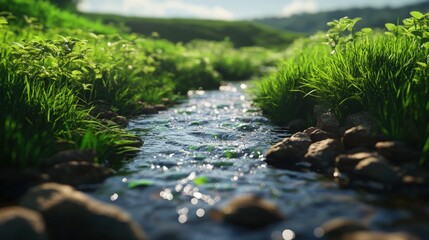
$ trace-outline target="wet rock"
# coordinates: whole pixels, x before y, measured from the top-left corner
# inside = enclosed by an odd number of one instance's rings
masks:
[[[417,237],[407,233],[388,233],[378,232],[363,231],[359,232],[355,232],[348,234],[342,235],[344,236],[338,239],[340,240],[420,240]]]
[[[288,123],[289,132],[294,133],[298,132],[303,131],[307,128],[308,124],[308,122],[306,120],[302,119],[296,119]]]
[[[376,139],[372,136],[369,128],[360,125],[360,126],[353,127],[345,131],[345,132],[342,139],[344,144],[345,148],[349,149],[354,148],[373,148],[376,142]]]
[[[429,189],[426,187],[429,187],[429,172],[425,169],[424,169],[417,165],[413,164],[402,164],[400,168],[400,174],[402,177],[402,182],[406,185],[410,186],[415,186],[424,188],[428,189],[425,192],[427,193]]]
[[[395,141],[383,141],[385,142],[380,142],[376,143],[375,147],[378,153],[379,153],[395,163],[400,163],[404,162],[417,161],[419,157],[419,156],[418,152],[408,147],[403,143]]]
[[[338,171],[342,173],[349,173],[353,172],[353,171],[360,161],[372,157],[381,157],[375,152],[358,152],[360,153],[348,154],[341,154],[337,156],[335,161],[335,165]]]
[[[368,227],[361,223],[356,221],[341,218],[337,218],[329,221],[324,224],[319,228],[315,232],[317,233],[318,237],[322,237],[322,236],[330,240],[331,240],[344,239],[342,238],[345,234],[349,234],[354,232],[358,232],[368,230]]]
[[[384,158],[373,157],[369,157],[359,162],[355,168],[354,175],[360,179],[372,181],[389,184],[398,184],[401,180],[397,173],[394,170],[392,166],[388,164]]]
[[[99,164],[86,162],[72,161],[57,164],[47,170],[48,175],[50,176],[50,180],[59,183],[66,184],[74,186],[78,186],[84,184],[94,184],[103,182],[107,177],[111,176],[115,173],[112,169],[100,166]]]
[[[59,152],[54,155],[46,161],[48,165],[52,165],[60,163],[68,162],[73,161],[94,162],[96,155],[95,151],[91,149],[87,150],[68,150]]]
[[[281,167],[292,167],[302,159],[307,151],[311,143],[310,137],[306,133],[299,132],[288,138],[286,138],[280,142],[274,145],[267,151],[266,155],[267,163],[274,166]]]
[[[16,200],[30,188],[34,186],[43,182],[47,181],[48,177],[47,175],[40,172],[40,170],[31,168],[24,169],[20,169],[11,167],[0,167],[0,206],[13,204]]]
[[[323,105],[317,104],[319,105],[314,105],[313,110],[313,119],[317,121],[320,117],[323,114],[328,112],[329,111],[329,107],[325,105]]]
[[[125,213],[115,206],[100,202],[89,197],[81,192],[75,190],[71,187],[53,183],[47,183],[30,189],[20,200],[21,205],[36,211],[40,212],[44,219],[47,231],[51,239],[76,240],[74,239],[87,240],[95,239],[117,240],[121,239],[138,240],[146,239],[145,235],[135,222]]]
[[[126,127],[128,124],[128,119],[126,117],[119,115],[116,116],[111,120],[115,123],[122,127]]]
[[[338,133],[339,131],[339,126],[340,126],[339,122],[333,112],[328,112],[326,113],[321,114],[317,121],[317,127],[327,132],[334,133]]]
[[[332,139],[338,138],[338,135],[333,133],[329,133],[318,128],[314,127],[311,127],[304,130],[304,133],[307,133],[310,137],[313,143],[319,141],[320,141],[331,138]]]
[[[312,144],[310,146],[307,153],[306,153],[304,158],[306,162],[310,163],[312,168],[320,170],[326,170],[329,168],[333,168],[335,163],[335,158],[343,149],[342,143],[337,139],[324,139],[326,140],[319,141]]]
[[[139,111],[140,114],[156,114],[160,112],[161,111],[167,110],[167,108],[164,104],[148,105],[143,103],[142,106]]]
[[[345,127],[348,129],[357,126],[361,125],[362,126],[370,129],[374,127],[376,122],[373,116],[371,116],[369,112],[357,112],[359,113],[352,114],[347,117],[345,121]]]
[[[214,213],[221,217],[221,219],[229,223],[233,224],[247,227],[251,228],[262,227],[282,220],[283,218],[279,210],[276,205],[261,198],[256,196],[250,195],[246,195],[235,198],[228,203],[217,213]]]
[[[45,231],[45,227],[42,216],[38,213],[32,210],[20,207],[7,207],[9,208],[0,209],[0,239],[5,240],[46,240],[47,238]]]

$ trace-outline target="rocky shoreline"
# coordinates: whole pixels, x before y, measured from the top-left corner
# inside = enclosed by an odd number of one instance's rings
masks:
[[[24,170],[0,168],[0,208],[0,239],[143,239],[147,239],[145,233],[129,215],[118,207],[95,200],[79,190],[88,190],[115,174],[114,170],[102,165],[94,163],[95,153],[91,150],[67,150],[58,153],[47,161],[44,167]],[[271,147],[266,153],[266,163],[272,167],[299,171],[313,171],[329,177],[338,182],[341,187],[350,188],[360,188],[378,193],[390,193],[424,197],[429,196],[429,172],[418,166],[418,152],[402,143],[391,141],[373,133],[371,129],[372,125],[370,117],[365,113],[356,114],[348,118],[346,126],[341,127],[332,112],[319,113],[316,127],[306,128],[303,120],[296,120],[289,125],[297,132]],[[245,195],[233,199],[219,209],[211,210],[212,219],[250,229],[258,229],[277,222],[282,221],[286,218],[274,204],[257,196]],[[314,230],[314,235],[319,238],[334,240],[351,239],[378,239],[415,240],[420,239],[408,233],[400,232],[380,232],[363,223],[344,219],[333,219]]]

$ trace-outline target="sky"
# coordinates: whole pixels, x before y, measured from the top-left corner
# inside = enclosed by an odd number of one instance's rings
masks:
[[[102,1],[98,0],[81,0],[78,6],[79,10],[86,12],[91,12],[112,13],[131,16],[156,17],[171,18],[171,17],[232,20],[250,19],[275,16],[279,17],[283,16],[285,17],[301,13],[310,13],[355,7],[371,7],[398,6],[420,2],[424,0],[106,0]]]

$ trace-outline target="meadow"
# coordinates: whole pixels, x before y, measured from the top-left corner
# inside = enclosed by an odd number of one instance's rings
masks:
[[[236,80],[248,78],[259,73],[266,66],[271,66],[280,57],[274,52],[259,48],[235,49],[229,41],[218,42],[204,41],[197,41],[186,44],[170,42],[157,37],[125,32],[121,29],[88,19],[60,9],[44,1],[33,2],[22,0],[16,0],[11,3],[0,2],[0,57],[0,103],[2,113],[0,117],[0,138],[3,144],[0,146],[1,166],[27,167],[43,165],[49,157],[59,151],[71,149],[95,149],[97,156],[96,161],[102,162],[120,159],[139,150],[140,139],[120,126],[124,122],[116,121],[139,113],[142,108],[167,101],[172,102],[185,96],[189,89],[217,89],[223,80]],[[264,60],[255,60],[248,57],[257,53]]]
[[[322,104],[332,109],[342,121],[350,114],[362,111],[368,111],[376,120],[377,128],[380,133],[392,139],[403,141],[422,152],[421,163],[425,162],[429,156],[429,83],[428,79],[429,49],[429,15],[413,10],[410,17],[403,20],[401,24],[386,23],[384,31],[365,28],[359,31],[354,30],[354,26],[360,19],[344,18],[327,23],[330,28],[326,34],[317,34],[309,38],[296,41],[290,48],[289,56],[279,66],[279,71],[267,76],[257,85],[255,103],[276,121],[282,124],[286,124],[290,121],[298,118],[310,119],[314,104]]]

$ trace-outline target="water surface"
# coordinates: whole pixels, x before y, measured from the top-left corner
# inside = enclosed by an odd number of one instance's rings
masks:
[[[288,132],[270,123],[251,102],[245,91],[247,87],[246,83],[237,83],[224,86],[215,91],[190,91],[189,98],[179,105],[155,115],[143,115],[131,121],[128,128],[141,136],[145,143],[139,154],[120,169],[118,175],[107,180],[92,196],[119,206],[130,213],[141,225],[151,239],[178,239],[197,240],[233,239],[237,240],[266,239],[318,239],[318,226],[335,217],[342,217],[366,222],[376,229],[391,231],[412,228],[428,222],[429,207],[423,203],[405,209],[390,197],[383,197],[358,190],[340,189],[335,181],[312,172],[297,172],[270,168],[263,161],[263,155],[270,145],[288,136]],[[218,208],[236,196],[245,194],[253,194],[261,196],[277,204],[285,217],[284,221],[256,230],[232,226],[215,220],[210,217],[211,209]],[[129,188],[129,184],[140,183],[141,187]]]

